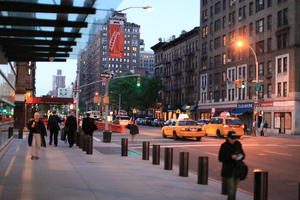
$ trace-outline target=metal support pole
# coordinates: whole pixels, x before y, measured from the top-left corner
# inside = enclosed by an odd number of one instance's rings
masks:
[[[18,137],[19,139],[23,139],[23,128],[19,128]]]
[[[152,154],[152,164],[155,165],[159,165],[160,163],[160,145],[153,145]]]
[[[142,158],[144,160],[149,160],[149,156],[150,146],[150,142],[146,141],[143,142]]]
[[[173,148],[165,148],[165,152],[164,159],[165,157],[164,168],[166,170],[172,170],[173,166]]]
[[[121,143],[121,156],[128,156],[128,138],[122,138]]]
[[[86,153],[89,155],[92,155],[93,153],[93,136],[87,136],[87,149]]]
[[[186,177],[188,176],[189,162],[189,152],[180,152],[179,165],[179,176]]]
[[[254,170],[254,200],[267,200],[268,198],[268,172],[260,170],[256,170],[255,172]]]
[[[119,95],[119,100],[118,111],[118,115],[120,115],[121,105],[121,94],[117,94]]]
[[[105,125],[104,129],[105,131],[109,131],[108,122],[108,105],[109,104],[105,103]],[[109,80],[111,79],[107,78],[107,81],[105,85],[105,93],[104,97],[107,98],[109,95]]]
[[[208,157],[199,157],[198,160],[198,184],[207,185],[208,183]]]

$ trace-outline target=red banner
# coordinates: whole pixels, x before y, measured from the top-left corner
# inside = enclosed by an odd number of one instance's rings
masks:
[[[26,100],[26,104],[66,104],[64,105],[73,103],[73,98],[60,98],[52,97],[54,98],[50,97],[28,97]]]
[[[123,58],[124,56],[124,21],[118,20],[110,20],[109,31],[109,57],[112,58]]]

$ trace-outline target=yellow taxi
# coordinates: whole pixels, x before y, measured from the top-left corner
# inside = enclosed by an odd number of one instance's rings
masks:
[[[209,136],[215,136],[222,137],[227,136],[228,132],[233,131],[239,136],[245,135],[244,134],[244,123],[243,125],[239,118],[233,117],[214,117],[212,118],[211,118],[210,122],[204,126],[206,134]]]
[[[170,120],[162,129],[162,135],[165,139],[168,136],[172,136],[175,140],[179,138],[195,138],[199,141],[201,141],[201,137],[205,136],[205,132],[203,128],[195,121],[188,119],[182,119],[178,120]]]

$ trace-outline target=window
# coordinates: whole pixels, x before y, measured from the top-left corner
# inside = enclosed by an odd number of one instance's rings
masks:
[[[30,76],[32,72],[32,69],[31,68],[27,68],[27,75],[29,75]]]
[[[272,51],[272,38],[268,38],[267,43],[267,50],[268,52]]]
[[[226,24],[226,16],[223,16],[222,23],[223,30],[225,28]]]
[[[270,7],[272,7],[272,0],[267,0],[267,5],[268,9]]]
[[[277,63],[277,73],[281,73],[282,71],[282,59],[280,58],[278,58]]]
[[[268,30],[272,30],[272,15],[269,15],[267,18],[267,28]]]
[[[272,85],[270,84],[268,84],[267,87],[267,98],[271,98],[272,89]]]
[[[249,16],[252,16],[253,14],[253,10],[254,12],[253,7],[253,2],[252,2],[250,3],[249,4]]]
[[[202,38],[206,38],[208,34],[208,27],[206,26],[202,28]]]
[[[215,27],[215,32],[219,31],[221,28],[221,20],[219,19],[215,21],[215,26],[214,29]]]
[[[210,33],[212,36],[213,32],[213,23],[210,23]]]
[[[256,0],[256,12],[258,12],[264,9],[264,0]]]
[[[235,11],[231,11],[233,12],[229,13],[229,24],[234,24],[235,22]]]
[[[211,6],[210,9],[210,16],[212,19],[213,15],[213,6]]]
[[[226,10],[226,0],[223,0],[223,10]]]
[[[284,57],[283,60],[283,72],[287,72],[287,57]]]
[[[268,61],[267,64],[267,72],[268,74],[272,74],[272,61]]]
[[[218,14],[221,10],[221,2],[220,1],[215,4],[215,9],[214,10],[215,14]]]
[[[287,82],[283,82],[283,97],[287,97]]]
[[[210,51],[214,50],[213,49],[213,40],[210,40]]]
[[[227,80],[226,76],[226,72],[224,70],[222,73],[222,82],[223,84],[226,83],[226,78]]]
[[[209,74],[208,82],[210,86],[211,84],[212,86],[212,74]]]
[[[263,115],[264,122],[267,124],[267,128],[271,128],[271,112],[264,112]]]
[[[252,87],[249,87],[248,94],[249,92],[249,94],[248,98],[251,99],[252,99],[252,95],[253,97],[252,92]]]
[[[260,41],[256,43],[256,53],[264,53],[264,41]]]
[[[263,76],[264,74],[264,63],[263,62],[258,64],[259,75]]]
[[[284,33],[282,33],[278,35],[277,36],[277,47],[278,49],[282,49],[287,48],[288,44],[288,35],[285,31]]]
[[[258,98],[260,99],[264,98],[264,84],[262,84],[261,87],[261,89],[258,93]]]
[[[205,54],[207,53],[207,42],[203,42],[202,45],[202,53]]]
[[[226,53],[223,53],[222,56],[222,63],[224,66],[227,62],[227,60]]]
[[[261,19],[257,21],[256,22],[256,32],[259,33],[263,32],[264,30],[264,18]]]
[[[216,55],[214,58],[214,63],[215,67],[217,67],[221,65],[221,56],[220,55]]]
[[[287,113],[284,113],[285,124],[285,128],[287,129],[291,129],[292,127],[292,122],[291,113],[289,112],[285,112]]]
[[[249,26],[249,36],[251,36],[253,32],[253,23],[250,23]]]
[[[202,0],[202,4],[203,6],[207,5],[208,1],[209,0]]]
[[[288,8],[278,11],[277,15],[277,19],[278,21],[277,20],[278,27],[282,26],[283,25],[287,25],[288,23]]]
[[[279,97],[283,96],[281,94],[281,83],[277,83],[277,96]]]
[[[223,47],[227,46],[226,45],[226,35],[223,35],[223,41],[222,39],[223,43]]]
[[[214,48],[217,49],[221,47],[221,38],[219,37],[217,37],[214,42]]]
[[[206,22],[208,18],[208,10],[206,9],[202,11],[202,22]]]

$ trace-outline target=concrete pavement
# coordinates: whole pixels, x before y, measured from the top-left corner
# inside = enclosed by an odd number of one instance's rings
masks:
[[[195,174],[189,174],[189,177],[178,177],[178,170],[168,171],[163,170],[163,165],[152,165],[150,161],[142,161],[140,155],[131,154],[127,157],[120,157],[120,145],[113,143],[104,143],[94,140],[94,155],[87,155],[77,147],[70,148],[64,142],[60,142],[58,147],[50,146],[46,148],[42,148],[41,155],[39,160],[30,160],[30,153],[27,143],[27,137],[22,140],[15,139],[10,143],[5,154],[1,159],[0,172],[0,200],[15,200],[20,199],[25,200],[70,199],[74,200],[79,199],[92,200],[96,199],[111,200],[142,200],[151,200],[155,199],[164,200],[191,200],[195,199],[208,200],[225,200],[226,196],[220,194],[221,189],[221,185],[215,182],[209,181],[209,185],[200,185],[196,184],[197,179]],[[247,194],[238,192],[238,200],[251,200],[253,197]]]

